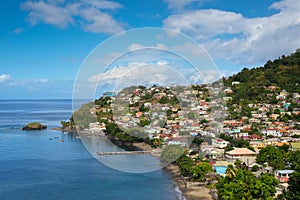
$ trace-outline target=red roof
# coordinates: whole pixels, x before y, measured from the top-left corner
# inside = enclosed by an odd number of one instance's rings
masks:
[[[252,135],[247,136],[252,139],[261,139],[261,136],[260,136],[256,134],[252,134]]]

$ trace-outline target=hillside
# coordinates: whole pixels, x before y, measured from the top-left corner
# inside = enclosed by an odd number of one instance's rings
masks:
[[[259,67],[251,69],[244,68],[241,72],[232,76],[223,79],[225,87],[229,87],[233,90],[233,94],[227,95],[232,97],[232,102],[237,104],[241,100],[258,102],[264,100],[264,97],[266,97],[266,87],[272,86],[276,86],[274,92],[279,92],[284,89],[291,94],[295,92],[300,92],[300,49],[288,56],[283,56],[273,61],[268,61],[263,67]],[[232,85],[234,81],[240,82],[240,84]]]

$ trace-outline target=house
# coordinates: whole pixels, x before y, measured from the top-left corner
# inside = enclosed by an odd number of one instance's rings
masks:
[[[299,151],[300,149],[300,142],[291,142],[290,145],[290,150],[293,151]]]
[[[256,157],[257,153],[250,150],[246,148],[236,148],[232,150],[225,153],[225,157],[229,159],[232,159],[237,160],[235,159],[246,160],[242,158],[252,157]]]
[[[298,129],[290,129],[289,132],[293,135],[300,135],[300,130]]]
[[[295,171],[293,170],[275,170],[274,174],[276,179],[278,179],[280,183],[287,183],[289,180],[290,175]]]
[[[281,137],[282,136],[282,132],[281,134],[276,128],[267,128],[267,129],[262,131],[263,134],[269,136]]]
[[[234,81],[233,80],[232,85],[239,85],[241,83],[238,81]]]
[[[300,98],[300,97],[299,93],[293,93],[293,98],[295,99]]]
[[[229,142],[224,140],[220,138],[216,138],[212,139],[212,145],[215,147],[222,149],[228,146],[229,144]]]
[[[285,89],[281,91],[279,95],[281,96],[285,96],[285,97],[289,95],[289,94]]]
[[[237,135],[241,138],[241,139],[246,140],[248,139],[249,135],[247,132],[242,132]]]
[[[188,144],[187,138],[179,137],[175,137],[177,138],[174,138],[169,141],[168,140],[168,145],[172,144],[175,145],[187,146]]]
[[[135,115],[135,117],[139,118],[140,117],[143,115],[143,112],[137,112]]]
[[[257,150],[258,149],[260,149],[265,148],[265,144],[262,142],[258,140],[253,140],[251,141],[250,141],[249,145],[253,148]]]
[[[226,101],[232,100],[232,97],[223,97],[223,100]]]
[[[234,91],[230,88],[227,88],[223,91],[227,94],[232,94],[233,92]]]
[[[256,134],[251,134],[253,135],[249,135],[248,138],[248,139],[253,140],[260,140],[261,138],[262,137]]]
[[[223,158],[224,154],[224,149],[214,149],[210,151],[209,154],[210,158],[214,159]]]

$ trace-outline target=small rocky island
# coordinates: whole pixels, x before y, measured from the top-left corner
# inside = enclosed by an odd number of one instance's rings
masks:
[[[27,125],[22,128],[22,130],[40,130],[45,129],[48,127],[45,125],[40,124],[42,123],[36,122],[31,122],[33,123],[28,123]]]

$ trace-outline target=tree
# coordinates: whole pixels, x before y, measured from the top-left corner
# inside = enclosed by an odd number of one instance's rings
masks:
[[[162,96],[160,100],[158,102],[162,104],[166,104],[168,102],[168,98],[166,96]]]
[[[260,178],[256,178],[252,173],[247,170],[239,169],[235,169],[231,167],[228,167],[227,175],[224,178],[220,177],[219,181],[216,185],[218,192],[219,199],[224,200],[242,200],[240,199],[249,200],[259,199],[264,200],[272,200],[276,192],[275,186],[279,185],[278,184],[278,180],[274,177],[270,175],[266,174],[262,174]],[[235,176],[230,174],[234,174],[229,171],[234,171]]]
[[[230,179],[232,179],[236,177],[237,169],[238,168],[234,168],[232,165],[228,165],[227,169],[226,170],[226,174],[225,172],[226,176],[227,177]]]
[[[258,165],[254,165],[251,170],[253,172],[257,172],[259,170],[259,166]]]
[[[175,162],[178,167],[179,167],[181,175],[185,177],[190,177],[193,173],[193,168],[194,164],[195,164],[191,158],[184,154],[179,158],[176,162]]]
[[[234,165],[238,168],[240,168],[242,163],[242,161],[238,159],[234,162]]]
[[[202,182],[206,180],[206,177],[207,173],[212,172],[213,172],[212,166],[207,162],[202,162],[202,163],[197,165],[193,170],[194,179],[198,181]]]
[[[167,146],[163,149],[163,150],[161,154],[160,159],[169,163],[172,163],[176,161],[180,156],[184,154],[185,150],[181,145],[177,145],[171,144]]]
[[[150,142],[151,146],[155,148],[163,146],[162,145],[162,140],[157,138],[153,138],[155,139],[151,139]]]
[[[280,196],[287,200],[300,200],[300,172],[298,171],[297,171],[293,173],[289,179],[289,183],[288,190],[283,192],[283,195]]]
[[[285,164],[284,159],[286,155],[285,154],[284,150],[280,150],[279,148],[272,146],[268,146],[260,150],[259,154],[258,154],[256,159],[259,164],[263,164],[266,162],[275,169],[283,169],[285,168]]]

